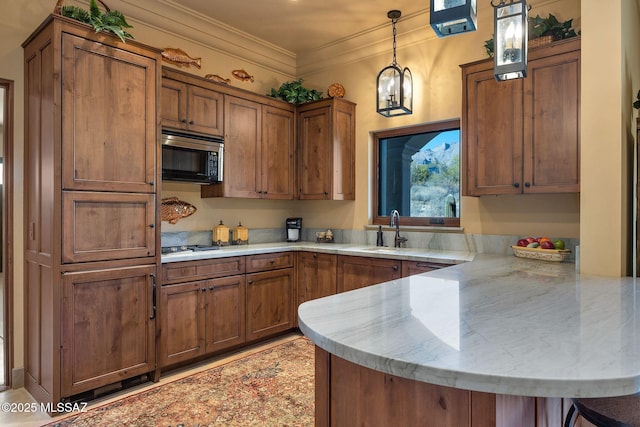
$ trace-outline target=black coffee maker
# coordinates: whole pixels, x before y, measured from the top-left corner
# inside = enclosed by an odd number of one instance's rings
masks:
[[[286,218],[286,236],[288,242],[296,242],[301,240],[302,218]]]

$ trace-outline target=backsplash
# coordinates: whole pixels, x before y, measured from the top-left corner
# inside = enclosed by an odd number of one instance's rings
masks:
[[[408,239],[405,246],[409,248],[423,248],[441,250],[512,255],[510,246],[515,244],[522,236],[494,235],[410,231],[406,229],[401,229],[401,236]],[[162,246],[196,245],[212,245],[212,230],[199,231],[161,232],[161,238]],[[367,246],[376,246],[376,229],[359,230],[350,230],[332,229],[335,243],[340,243]],[[286,231],[280,227],[270,229],[249,229],[249,244],[286,242]],[[326,229],[302,228],[302,241],[315,242],[316,238],[316,232],[327,231]],[[560,236],[552,236],[565,240],[566,248],[572,251],[569,260],[574,261],[575,246],[579,244],[579,239],[567,238]],[[384,246],[393,246],[395,231],[391,230],[383,230]]]

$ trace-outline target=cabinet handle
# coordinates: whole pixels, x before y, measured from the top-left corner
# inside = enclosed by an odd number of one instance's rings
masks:
[[[201,288],[202,293],[203,292],[206,292],[207,290],[207,288]]]
[[[211,291],[213,291],[215,287],[214,286],[210,286],[209,289]]]
[[[148,227],[153,229],[155,226],[156,225],[152,223],[153,224],[148,225],[150,226]]]
[[[525,187],[528,188],[532,185],[528,182],[525,182]]]
[[[155,319],[156,315],[156,291],[157,289],[156,278],[155,274],[150,274],[150,275],[152,279],[152,313],[150,317],[150,321],[151,320]]]
[[[193,122],[195,121],[191,120],[190,119],[189,124],[193,125],[195,123]]]
[[[394,271],[397,271],[399,267],[396,265],[395,265],[392,267]]]
[[[253,280],[248,280],[247,282],[250,286],[253,282]]]
[[[326,196],[330,195],[329,194],[329,193],[325,191],[324,194]]]
[[[150,181],[149,184],[150,186],[154,186],[155,184],[155,182],[154,181]]]
[[[181,122],[186,124],[187,123],[187,119],[185,118],[181,120]]]
[[[317,258],[317,253],[313,253],[313,257],[316,258]]]
[[[520,184],[516,182],[517,183],[515,183],[512,185],[516,188],[519,188]]]

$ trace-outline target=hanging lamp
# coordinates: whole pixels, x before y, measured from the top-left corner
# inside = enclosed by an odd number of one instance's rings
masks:
[[[525,0],[510,0],[509,4],[505,0],[501,0],[496,4],[491,0],[491,4],[494,8],[494,73],[496,80],[501,81],[526,77],[527,73],[528,39],[528,9]]]
[[[393,59],[391,64],[381,70],[377,77],[377,112],[386,117],[412,114],[412,76],[410,70],[407,68],[402,69],[396,61],[396,24],[401,15],[401,11],[397,10],[390,10],[387,15],[391,20],[393,31]]]
[[[477,27],[477,9],[476,0],[430,0],[430,24],[438,37],[444,37],[472,31],[475,31]]]

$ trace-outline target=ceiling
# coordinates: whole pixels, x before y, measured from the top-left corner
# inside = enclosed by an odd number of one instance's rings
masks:
[[[291,52],[298,54],[323,47],[391,23],[387,15],[388,10],[397,9],[402,12],[401,22],[403,18],[418,13],[424,13],[428,8],[429,0],[354,0],[350,1],[338,0],[255,0],[213,1],[191,0],[172,0],[173,4],[181,6],[205,17],[216,20]]]

